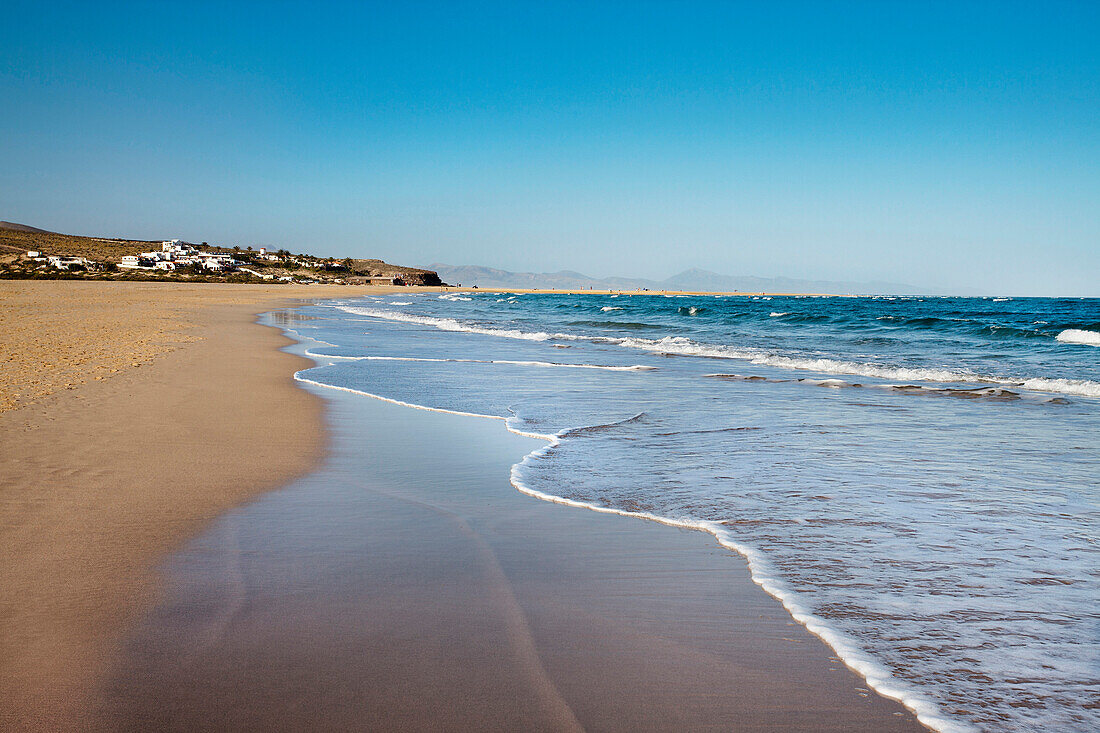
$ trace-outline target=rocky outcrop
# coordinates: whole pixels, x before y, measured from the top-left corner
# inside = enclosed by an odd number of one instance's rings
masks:
[[[444,284],[436,271],[392,265],[376,259],[354,259],[351,266],[355,276],[362,277],[376,277],[394,278],[399,280],[406,285],[438,286]]]

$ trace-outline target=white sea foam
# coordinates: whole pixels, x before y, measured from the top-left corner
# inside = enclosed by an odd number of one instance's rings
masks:
[[[887,669],[862,650],[854,640],[833,627],[825,620],[813,614],[774,572],[764,555],[754,548],[737,541],[729,531],[719,523],[688,518],[667,517],[651,513],[617,509],[549,494],[529,487],[522,480],[521,469],[533,459],[538,460],[559,445],[565,434],[578,429],[573,428],[550,435],[523,431],[515,428],[510,417],[442,409],[398,400],[360,390],[328,384],[307,378],[300,371],[293,376],[297,381],[318,387],[351,393],[415,409],[463,416],[484,418],[504,421],[506,429],[515,434],[543,440],[548,444],[530,452],[511,469],[511,485],[522,493],[549,502],[598,512],[642,519],[666,525],[701,531],[712,535],[720,545],[745,557],[753,581],[783,605],[793,619],[828,645],[847,666],[866,680],[868,686],[884,697],[896,700],[913,712],[921,723],[941,733],[970,733],[974,728],[946,716],[933,701],[914,688],[894,678]]]
[[[684,337],[666,337],[659,340],[632,338],[620,339],[621,346],[691,356],[700,356],[746,360],[755,364],[767,365],[790,369],[836,374],[848,374],[893,380],[906,380],[948,382],[970,382],[993,381],[965,372],[936,369],[898,367],[824,358],[795,357],[773,354],[759,350],[698,343]]]
[[[758,349],[699,343],[685,337],[671,336],[657,340],[632,337],[621,338],[560,333],[530,332],[512,329],[495,329],[460,322],[455,319],[415,315],[396,311],[347,306],[335,306],[346,312],[388,320],[432,326],[445,331],[464,332],[531,341],[566,340],[616,344],[624,347],[678,355],[745,360],[751,363],[789,369],[841,375],[853,375],[895,381],[923,381],[932,382],[1005,384],[1033,390],[1091,397],[1100,397],[1100,381],[1052,378],[1033,378],[1018,380],[978,374],[969,371],[919,367],[906,367],[819,357],[787,356]]]
[[[323,345],[338,348],[338,345],[318,339],[314,337],[304,335],[298,330],[283,326],[284,330],[288,333],[292,334],[300,340],[306,340]]]
[[[770,317],[781,317],[787,315],[789,315],[789,312],[776,312],[774,311],[770,313]]]
[[[1056,337],[1057,341],[1065,343],[1096,346],[1100,346],[1100,332],[1078,329],[1067,329],[1059,333]]]
[[[394,301],[386,303],[387,305],[398,306],[407,306],[413,303],[410,301]]]
[[[943,382],[983,382],[991,380],[966,372],[940,369],[899,367],[824,358],[809,358],[768,355],[751,359],[752,363],[770,365],[785,368],[835,374],[846,374],[892,380],[909,380]]]
[[[646,365],[626,365],[622,366],[610,365],[562,363],[528,360],[480,360],[476,359],[378,356],[374,355],[352,356],[325,354],[317,353],[307,349],[304,354],[316,360],[328,359],[333,360],[364,361],[390,361],[413,362],[497,364],[553,368],[597,369],[601,370],[631,372],[652,371],[658,367]]]
[[[544,341],[552,338],[551,334],[540,332],[525,332],[517,330],[485,328],[461,323],[455,319],[413,315],[406,313],[368,308],[345,306],[335,306],[350,313],[389,320],[432,326],[441,330],[472,333],[535,341]]]
[[[1100,397],[1100,383],[1093,381],[1085,380],[1043,378],[1033,378],[1020,382],[1016,385],[1026,389],[1090,397]]]
[[[973,726],[951,718],[942,712],[937,704],[911,685],[899,681],[881,664],[863,650],[855,640],[831,626],[828,622],[811,612],[778,576],[762,553],[750,546],[737,541],[727,529],[716,522],[686,518],[671,518],[651,513],[617,509],[549,494],[530,488],[523,483],[519,469],[532,458],[539,459],[560,442],[560,436],[555,436],[549,445],[532,452],[511,469],[511,483],[520,492],[545,501],[598,512],[642,519],[666,525],[705,532],[712,535],[720,545],[743,556],[748,566],[751,579],[766,592],[781,603],[793,619],[829,646],[850,669],[865,679],[869,687],[884,697],[896,700],[912,712],[922,724],[941,733],[969,733],[976,730]]]
[[[459,301],[471,301],[472,299],[468,297],[464,297],[460,295],[452,293],[446,293],[438,296],[438,299],[442,300]]]
[[[498,364],[503,364],[544,367],[569,368],[596,369],[614,371],[652,371],[657,369],[657,367],[646,365],[633,365],[619,366],[588,364],[555,363],[549,362],[533,361],[493,360],[489,363]]]
[[[611,306],[606,306],[601,308],[601,311],[606,312],[621,310],[623,310],[623,307]]]
[[[731,347],[699,344],[683,337],[667,337],[660,340],[630,338],[621,340],[621,344],[629,347],[690,356],[702,356],[745,360],[753,364],[766,365],[789,369],[831,374],[852,375],[895,381],[919,381],[928,382],[1005,384],[1031,390],[1060,393],[1079,396],[1100,397],[1100,382],[1085,380],[1042,378],[1033,378],[1021,381],[978,375],[971,372],[942,369],[900,367],[825,358],[793,357]]]
[[[302,372],[297,372],[294,376],[294,380],[321,388],[329,389],[346,392],[379,400],[385,402],[414,409],[460,416],[490,419],[503,421],[509,432],[526,437],[554,442],[557,441],[557,436],[537,433],[515,429],[510,423],[513,417],[452,410],[422,405],[394,399],[361,390],[324,383],[301,376]]]

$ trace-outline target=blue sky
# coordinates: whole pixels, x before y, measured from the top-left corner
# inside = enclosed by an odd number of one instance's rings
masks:
[[[692,266],[729,274],[907,282],[940,290],[1100,296],[1100,3],[279,3],[8,3],[0,60],[0,217],[63,232],[275,246],[332,255],[372,256],[403,264],[481,264],[516,270],[576,269],[591,274],[662,278]]]

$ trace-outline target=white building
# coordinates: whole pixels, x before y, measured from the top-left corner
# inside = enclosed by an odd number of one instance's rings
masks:
[[[202,252],[192,245],[178,240],[163,241],[160,250],[141,253],[122,257],[118,268],[125,269],[158,270],[167,272],[176,270],[185,266],[198,266],[211,271],[224,271],[236,269],[239,264],[230,253]]]
[[[179,256],[185,256],[197,252],[196,247],[177,239],[162,242],[162,252],[169,255],[166,259],[171,260]]]
[[[214,271],[229,270],[235,268],[239,263],[234,260],[232,255],[223,253],[198,253],[197,257],[203,268]]]
[[[198,256],[204,266],[209,267],[216,263],[219,267],[230,268],[239,264],[233,259],[232,255],[224,253],[199,253]]]
[[[153,269],[154,262],[143,256],[133,255],[128,255],[122,257],[118,267],[121,269]]]
[[[47,261],[50,266],[67,271],[71,266],[86,266],[90,264],[88,259],[81,257],[59,255],[47,256]]]

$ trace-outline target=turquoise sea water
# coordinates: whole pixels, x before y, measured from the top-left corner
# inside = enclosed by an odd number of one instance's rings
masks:
[[[511,430],[547,437],[545,446],[513,468],[512,481],[519,489],[543,498],[699,527],[749,557],[755,579],[883,693],[900,698],[939,730],[1100,730],[1100,304],[1097,300],[547,295],[480,294],[381,296],[306,307],[295,327],[319,365],[299,378],[418,406],[497,417]]]

